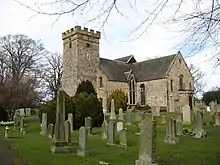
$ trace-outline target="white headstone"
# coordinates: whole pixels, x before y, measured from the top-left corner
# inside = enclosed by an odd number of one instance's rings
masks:
[[[189,105],[184,105],[182,109],[183,117],[183,123],[188,124],[192,123],[191,122],[191,111]]]
[[[118,132],[122,130],[123,130],[123,122],[117,122],[117,130]]]
[[[209,106],[207,106],[207,112],[210,112],[211,110]]]

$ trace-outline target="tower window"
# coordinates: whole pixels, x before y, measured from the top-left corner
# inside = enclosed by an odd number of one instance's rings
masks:
[[[87,54],[87,59],[90,60],[90,54]]]
[[[99,88],[102,88],[103,86],[103,81],[102,77],[99,77]]]
[[[179,59],[179,63],[181,64],[181,59]]]
[[[90,46],[90,44],[88,43],[86,43],[86,47],[89,48]]]
[[[69,46],[69,48],[72,48],[72,43],[70,41]]]

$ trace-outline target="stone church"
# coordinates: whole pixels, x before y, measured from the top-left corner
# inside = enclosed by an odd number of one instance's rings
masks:
[[[101,35],[100,31],[88,30],[88,28],[81,28],[79,25],[61,34],[62,35],[63,45],[63,72],[62,85],[67,94],[71,96],[75,94],[78,84],[84,80],[89,80],[93,83],[99,98],[102,102],[104,108],[106,109],[107,99],[111,92],[119,88],[123,90],[128,96],[128,104],[133,105],[139,104],[143,106],[146,105],[164,107],[168,109],[173,106],[179,107],[188,104],[192,109],[194,105],[194,100],[193,96],[194,92],[194,84],[192,75],[183,57],[180,52],[167,56],[139,62],[136,61],[135,57],[131,55],[113,60],[110,59],[100,58],[99,49],[99,42]]]

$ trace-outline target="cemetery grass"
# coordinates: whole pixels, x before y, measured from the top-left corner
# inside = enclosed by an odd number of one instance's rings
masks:
[[[26,135],[22,135],[19,131],[12,131],[13,128],[11,126],[10,138],[8,140],[11,144],[13,148],[19,154],[26,157],[27,161],[32,165],[63,165],[61,164],[70,165],[98,165],[100,160],[109,163],[109,165],[134,165],[135,161],[138,157],[139,143],[139,136],[134,134],[137,132],[135,126],[126,126],[128,130],[127,134],[128,148],[121,148],[117,146],[106,146],[105,141],[101,139],[101,128],[94,128],[93,131],[94,135],[89,136],[88,143],[88,149],[89,155],[85,157],[78,157],[75,155],[53,155],[50,150],[51,143],[51,139],[45,136],[40,135],[40,122],[35,122],[33,123],[28,123],[28,130]],[[220,130],[214,127],[210,126],[205,127],[207,131],[208,136],[203,139],[195,139],[191,137],[186,136],[180,137],[180,143],[176,145],[172,145],[164,144],[165,128],[163,124],[162,126],[158,120],[157,131],[157,138],[156,140],[158,165],[220,165],[220,149],[219,151],[220,141],[219,139],[220,135]],[[78,132],[76,131],[72,133],[72,139],[74,146],[78,145]],[[211,118],[207,117],[205,119],[207,123],[210,122]],[[72,152],[76,153],[77,148],[74,147]],[[0,129],[4,129],[2,126]]]

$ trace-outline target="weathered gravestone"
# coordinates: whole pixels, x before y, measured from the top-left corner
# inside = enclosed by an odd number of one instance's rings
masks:
[[[131,109],[127,109],[126,112],[126,123],[127,125],[131,125],[132,123],[132,110]]]
[[[77,156],[86,156],[88,154],[87,147],[88,132],[88,131],[89,130],[84,127],[80,127],[79,132],[79,149],[77,151]]]
[[[220,112],[215,112],[214,115],[214,122],[215,120],[214,126],[220,126]]]
[[[186,124],[190,124],[191,122],[191,111],[189,105],[185,105],[182,107],[183,119],[183,123]]]
[[[20,132],[24,133],[25,129],[24,124],[24,116],[21,116],[20,123]]]
[[[121,107],[119,110],[119,115],[118,120],[123,121],[124,121],[123,110]]]
[[[42,113],[42,125],[40,134],[43,135],[47,135],[47,113]]]
[[[49,138],[53,138],[54,132],[54,125],[53,124],[49,124],[48,127],[48,133],[47,134]]]
[[[204,129],[203,128],[203,113],[199,111],[195,111],[197,112],[194,112],[194,131],[193,131],[195,135],[194,137],[197,138],[201,138],[205,136],[205,134],[206,134]]]
[[[109,120],[108,126],[107,139],[107,144],[110,145],[115,145],[116,137],[116,121],[114,120]]]
[[[65,138],[67,143],[70,144],[71,142],[71,125],[69,120],[65,121]]]
[[[137,131],[135,134],[138,135],[140,135],[140,128],[139,123],[145,118],[145,114],[142,112],[136,112],[135,116],[136,120],[135,124]]]
[[[102,139],[107,139],[108,126],[108,122],[104,120],[102,124]]]
[[[68,113],[68,120],[70,121],[71,131],[72,133],[73,131],[73,114],[72,113]]]
[[[56,116],[55,131],[53,140],[51,148],[51,151],[54,153],[69,153],[70,151],[67,145],[67,143],[65,137],[65,93],[63,89],[59,89],[57,95],[57,103]]]
[[[181,136],[182,135],[183,123],[182,125],[183,119],[183,114],[181,112],[177,112],[175,113],[176,117],[176,130],[177,136]]]
[[[139,153],[139,157],[135,164],[138,165],[156,165],[156,122],[149,119],[145,119],[141,121],[140,122],[140,144]]]
[[[151,109],[152,116],[160,116],[160,107],[158,106],[152,106]]]
[[[176,120],[175,118],[170,116],[171,115],[167,115],[166,118],[166,133],[164,141],[166,143],[173,144],[177,144],[179,142],[179,138],[177,137],[176,126]]]
[[[89,136],[91,133],[92,135],[92,118],[90,117],[86,117],[85,120],[85,125],[86,129],[88,129],[88,131],[87,131]]]
[[[124,148],[128,147],[127,146],[127,132],[126,128],[125,128],[121,130],[120,133],[120,146]]]

